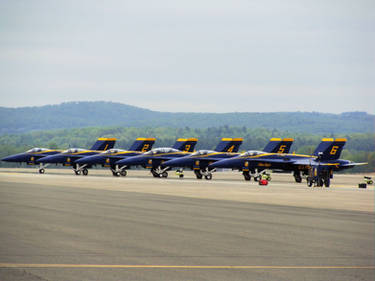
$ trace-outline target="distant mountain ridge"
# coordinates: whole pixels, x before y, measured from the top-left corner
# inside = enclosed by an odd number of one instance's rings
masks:
[[[121,126],[128,127],[180,127],[203,128],[225,126],[242,126],[250,128],[258,128],[275,129],[292,132],[313,133],[324,135],[342,133],[375,133],[375,116],[364,112],[350,112],[339,114],[334,114],[310,112],[286,112],[264,113],[185,113],[159,112],[119,103],[107,102],[70,102],[57,105],[49,105],[37,107],[28,107],[12,108],[0,107],[0,134],[15,134],[38,130],[65,129],[71,128]]]

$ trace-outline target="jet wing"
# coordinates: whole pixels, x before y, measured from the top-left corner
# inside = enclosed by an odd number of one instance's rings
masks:
[[[348,167],[352,167],[360,165],[365,165],[369,163],[350,163],[346,164],[331,162],[326,163],[322,162],[320,162],[320,163],[315,160],[305,159],[298,159],[300,160],[296,160],[289,163],[294,165],[298,165],[309,166],[307,165],[316,166],[331,166]]]
[[[179,157],[173,156],[152,156],[147,158],[154,160],[159,160],[164,161],[173,160]]]
[[[369,163],[347,163],[349,164],[344,164],[340,166],[342,167],[352,167],[362,165],[366,165]]]
[[[288,159],[266,159],[262,158],[264,159],[250,159],[251,162],[255,162],[268,163],[272,164],[275,163],[280,163],[293,164],[297,161],[296,160]],[[300,165],[304,165],[306,164],[302,164]]]
[[[309,159],[305,158],[307,159],[298,159],[290,162],[290,164],[300,166],[337,166],[341,164],[337,163],[326,163],[318,162],[313,159]]]
[[[200,161],[201,162],[203,161],[212,162],[210,161],[214,162],[226,159],[231,159],[229,158],[218,158],[210,157],[207,157],[203,158],[199,158],[195,159]]]
[[[286,164],[298,166],[304,166],[317,165],[317,164],[314,160],[305,158],[303,159],[293,159],[285,158],[283,159],[252,159],[249,161],[254,162],[264,163],[275,164]]]

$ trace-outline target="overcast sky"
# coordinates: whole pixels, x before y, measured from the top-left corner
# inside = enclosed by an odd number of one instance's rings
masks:
[[[271,0],[262,1],[212,0],[104,1],[0,0],[0,106],[14,107],[53,104],[69,101],[90,101],[101,100],[119,102],[162,111],[219,112],[316,111],[338,113],[348,111],[365,111],[375,114],[375,1],[351,0],[332,1],[328,0],[291,1]]]

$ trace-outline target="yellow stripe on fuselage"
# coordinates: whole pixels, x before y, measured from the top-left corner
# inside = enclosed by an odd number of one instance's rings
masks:
[[[78,155],[80,154],[89,153],[93,152],[98,153],[98,154],[103,152],[102,150],[98,151],[99,150],[84,150],[86,151],[82,151],[74,153],[68,153],[66,154],[73,155]]]
[[[193,155],[192,158],[200,158],[216,155],[220,155],[224,154],[236,156],[241,155],[238,153],[222,152],[214,152],[212,153],[211,153],[203,155]]]
[[[163,156],[165,155],[178,154],[184,154],[189,155],[192,153],[190,152],[180,151],[182,152],[174,152],[164,153],[149,155],[143,155],[146,157]]]
[[[252,156],[241,156],[241,158],[251,158],[251,159],[255,158],[259,158],[265,156],[272,156],[277,155],[275,156],[280,156],[284,157],[284,158],[288,156],[309,158],[315,158],[316,156],[307,155],[297,154],[275,153],[263,153],[265,154],[260,154]]]
[[[50,152],[62,152],[62,150],[44,150],[46,151],[34,152],[29,153],[31,154],[42,154]]]
[[[144,152],[138,151],[121,151],[123,152],[112,153],[107,155],[120,155],[134,153],[138,154],[142,154]]]

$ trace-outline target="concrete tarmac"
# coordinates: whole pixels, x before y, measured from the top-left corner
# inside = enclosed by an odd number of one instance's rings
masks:
[[[191,173],[186,173],[186,178],[153,179],[146,171],[130,171],[127,178],[115,178],[100,170],[91,170],[89,176],[75,176],[66,170],[47,170],[48,174],[42,175],[35,174],[35,170],[0,169],[0,280],[341,280],[375,280],[375,246],[374,187],[359,190],[356,186],[362,175],[345,175],[336,177],[332,188],[309,188],[304,184],[296,184],[290,175],[273,175],[274,180],[266,187],[244,181],[238,173],[217,173],[212,181],[196,180]]]

